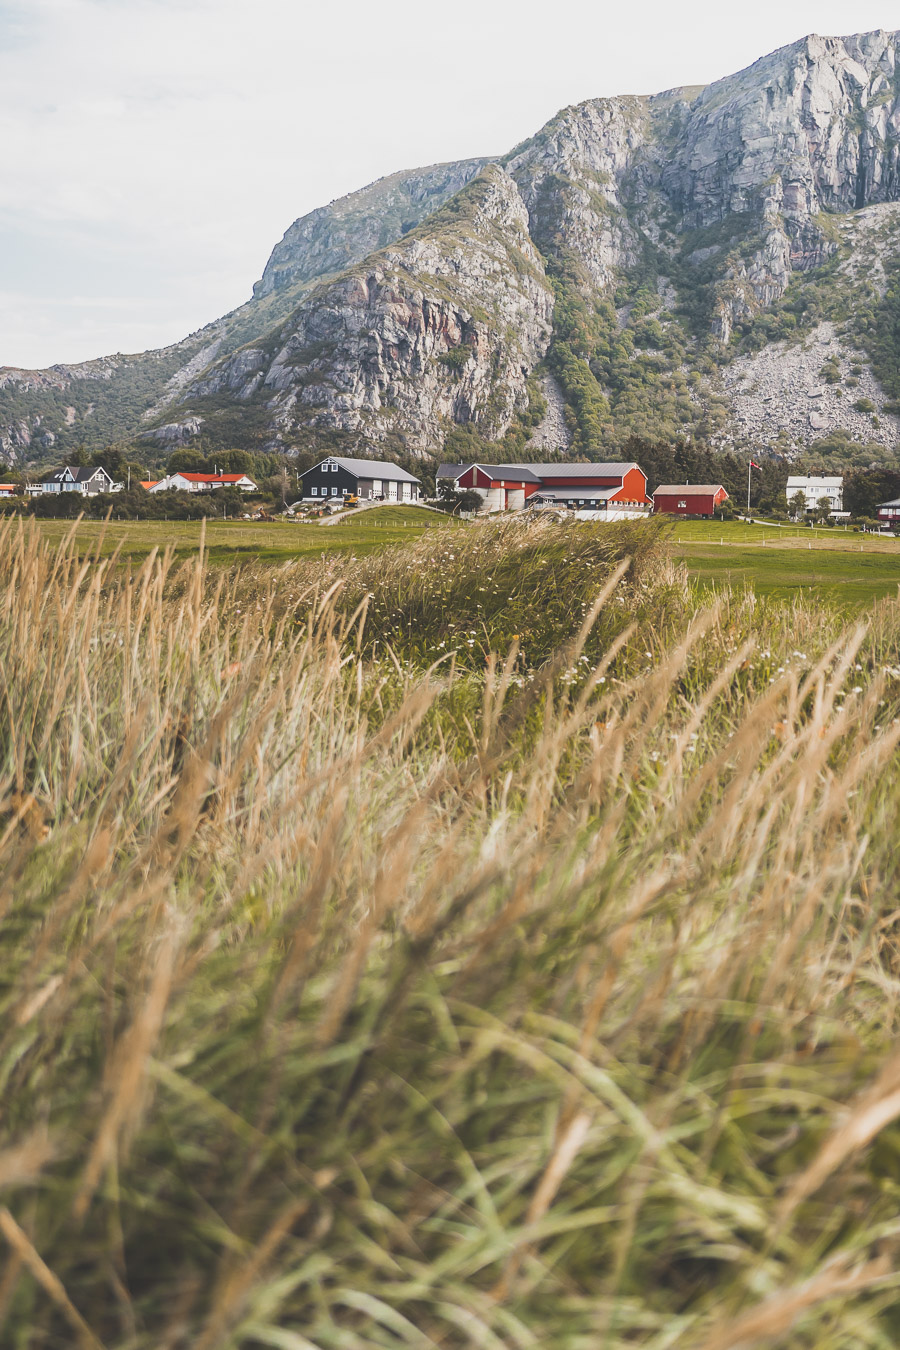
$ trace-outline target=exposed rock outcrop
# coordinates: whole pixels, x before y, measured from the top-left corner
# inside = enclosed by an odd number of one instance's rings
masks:
[[[585,277],[599,290],[614,284],[618,269],[633,265],[639,254],[639,237],[623,208],[622,191],[632,176],[641,151],[646,147],[651,126],[646,98],[615,98],[592,100],[559,113],[535,138],[509,156],[505,166],[518,184],[529,213],[530,234],[544,253],[552,257],[566,250],[578,257]]]
[[[572,440],[572,434],[567,422],[565,399],[557,381],[549,373],[543,373],[539,382],[542,395],[546,401],[546,412],[527,443],[530,451],[561,450],[568,450]]]
[[[282,437],[288,440],[303,426],[353,432],[365,441],[437,453],[450,424],[470,423],[484,436],[497,439],[508,429],[517,410],[527,407],[526,379],[549,343],[553,300],[540,255],[529,238],[527,212],[514,182],[499,166],[489,166],[428,225],[309,294],[288,322],[263,344],[251,345],[216,364],[188,392],[188,399],[229,393],[241,401],[263,402]]]
[[[200,433],[203,419],[195,416],[186,418],[182,421],[165,424],[152,430],[143,432],[142,435],[145,440],[156,441],[168,450],[185,446],[196,436]]]
[[[716,316],[716,332],[726,342],[734,322],[783,295],[792,271],[813,269],[826,259],[834,246],[817,220],[822,212],[841,213],[900,196],[899,167],[900,105],[895,84],[897,33],[876,32],[845,39],[811,36],[761,59],[744,71],[708,86],[692,105],[678,149],[663,170],[660,184],[686,229],[709,227],[737,214],[759,222],[761,241],[725,277]]]
[[[578,445],[614,444],[622,409],[643,434],[654,434],[653,411],[642,408],[625,367],[631,359],[649,386],[670,385],[665,434],[728,437],[785,435],[802,445],[836,423],[887,444],[895,430],[890,414],[872,427],[833,392],[812,415],[790,383],[779,393],[749,394],[772,381],[750,371],[792,370],[798,359],[793,346],[726,365],[736,349],[762,314],[778,304],[793,280],[837,263],[844,222],[900,199],[900,93],[897,33],[879,31],[845,38],[807,37],[704,89],[677,89],[648,97],[597,98],[566,109],[496,163],[472,159],[394,174],[296,220],[273,251],[251,301],[169,349],[38,371],[0,370],[0,452],[25,458],[142,435],[164,446],[189,436],[198,417],[211,444],[322,446],[341,436],[386,449],[440,453],[448,427],[467,423],[486,438],[502,437],[527,402],[526,381],[550,342],[555,287],[573,386],[563,411],[557,396],[533,444],[563,449],[579,396],[590,405]],[[704,352],[712,337],[726,366],[724,394]],[[879,409],[887,401],[868,371],[856,387]]]
[[[402,237],[474,178],[488,160],[472,159],[395,173],[295,220],[272,252],[261,279],[253,286],[254,297],[261,298],[279,290],[342,271],[370,254]]]

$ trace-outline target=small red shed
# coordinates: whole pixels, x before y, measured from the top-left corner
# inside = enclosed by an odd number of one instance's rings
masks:
[[[664,513],[682,517],[712,518],[716,508],[728,499],[728,494],[722,485],[700,484],[684,484],[680,485],[661,485],[652,493],[654,514]]]

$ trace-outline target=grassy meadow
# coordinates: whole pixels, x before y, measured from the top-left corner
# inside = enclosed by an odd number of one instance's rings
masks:
[[[203,533],[207,565],[232,565],[250,561],[275,563],[297,557],[318,556],[324,552],[369,553],[390,544],[408,542],[430,528],[462,528],[464,523],[418,507],[388,506],[372,508],[356,519],[326,518],[328,523],[279,519],[267,522],[210,520],[204,523],[191,521],[91,521],[41,520],[36,522],[44,538],[56,546],[69,538],[74,528],[74,544],[82,556],[112,557],[143,561],[152,551],[170,549],[177,561],[195,556]]]
[[[483,1350],[782,1346],[805,1350],[893,1347],[900,1341],[900,905],[895,844],[900,788],[900,603],[888,598],[851,613],[800,587],[787,597],[691,582],[683,549],[713,546],[644,522],[613,527],[506,520],[345,547],[352,526],[257,528],[316,533],[317,549],[223,566],[213,526],[188,550],[114,552],[109,536],[0,525],[0,945],[0,1344],[20,1350],[260,1350]]]
[[[811,591],[823,600],[857,612],[879,599],[896,598],[900,584],[900,542],[890,537],[835,528],[815,529],[773,525],[747,525],[741,522],[682,522],[671,528],[674,554],[684,561],[690,577],[706,589],[751,587],[759,595],[785,598]]]
[[[842,530],[696,521],[667,525],[672,555],[684,562],[688,577],[704,590],[752,588],[759,596],[786,598],[811,591],[850,612],[865,609],[875,600],[896,597],[900,583],[900,542],[891,538]],[[194,557],[202,534],[209,567],[278,563],[335,554],[359,558],[380,552],[387,546],[412,542],[428,530],[486,528],[415,507],[387,505],[338,522],[243,521],[177,522],[78,522],[74,537],[79,554],[141,563],[154,549],[171,549],[176,562]],[[44,538],[58,545],[70,536],[72,521],[37,521]]]

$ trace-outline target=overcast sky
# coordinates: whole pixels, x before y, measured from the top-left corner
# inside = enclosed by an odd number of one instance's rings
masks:
[[[618,0],[455,0],[445,6],[416,0],[115,0],[0,0],[0,364],[36,366],[158,346],[176,340],[247,299],[273,245],[296,216],[396,169],[475,155],[500,153],[538,129],[558,108],[591,96],[654,92],[677,85],[710,82],[811,31],[827,34],[900,27],[900,4],[862,0],[762,0],[735,6],[716,0],[622,2]]]

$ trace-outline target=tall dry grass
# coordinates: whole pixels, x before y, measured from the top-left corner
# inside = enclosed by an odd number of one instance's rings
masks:
[[[434,540],[375,559],[218,577],[155,555],[138,570],[43,545],[34,529],[0,527],[0,797],[0,1110],[0,1344],[18,1347],[281,1347],[571,1347],[890,1346],[900,1340],[896,1261],[900,1230],[900,1057],[896,1042],[900,919],[896,857],[899,616],[886,605],[863,630],[812,607],[763,606],[742,595],[703,609],[651,532],[523,527],[473,534],[473,555],[435,559]],[[494,590],[473,643],[470,609]]]

